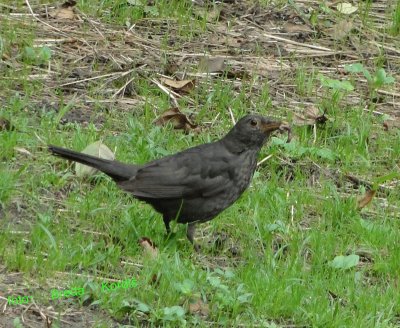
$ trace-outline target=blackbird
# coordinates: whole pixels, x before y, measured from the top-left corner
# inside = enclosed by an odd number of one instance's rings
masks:
[[[190,148],[178,153],[161,158],[142,165],[130,165],[114,160],[103,159],[52,145],[48,146],[49,151],[55,155],[93,167],[103,172],[111,177],[121,189],[132,194],[135,198],[150,204],[157,211],[162,214],[167,233],[170,233],[170,221],[176,219],[180,223],[188,223],[187,234],[188,240],[198,249],[194,242],[194,236],[196,223],[209,221],[235,202],[249,185],[257,164],[257,156],[261,148],[273,131],[280,129],[289,129],[287,125],[282,122],[258,115],[246,115],[238,121],[234,127],[220,140]]]

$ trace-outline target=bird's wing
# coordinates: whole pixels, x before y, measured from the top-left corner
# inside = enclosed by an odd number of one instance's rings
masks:
[[[151,198],[183,198],[201,196],[210,197],[218,193],[233,184],[228,167],[228,161],[221,160],[219,156],[213,156],[209,152],[196,149],[190,150],[152,162],[140,168],[135,176],[130,180],[119,183],[120,187],[138,197]]]

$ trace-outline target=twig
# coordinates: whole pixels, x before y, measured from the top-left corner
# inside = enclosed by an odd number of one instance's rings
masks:
[[[174,95],[174,94],[178,96],[180,96],[179,95],[161,84],[161,83],[154,79],[150,79],[150,81],[157,85],[160,89],[170,97],[170,100],[173,106],[175,107],[179,107],[179,105],[175,96]]]
[[[232,111],[230,106],[228,106],[228,110],[233,124],[234,125],[236,124],[236,120],[235,119]]]
[[[313,124],[313,136],[314,136],[313,140],[313,144],[317,143],[316,142],[317,136],[317,125],[315,124]]]
[[[327,48],[319,46],[311,45],[305,43],[301,43],[288,39],[283,38],[269,34],[265,33],[264,32],[263,36],[285,42],[289,44],[297,45],[297,46],[310,48],[313,49],[331,52],[334,52],[334,50]],[[336,53],[338,53],[337,51]]]
[[[212,127],[214,125],[220,114],[219,111],[216,116],[211,123],[210,127],[211,126]]]
[[[137,68],[135,68],[125,72],[117,72],[105,74],[98,76],[84,79],[76,81],[66,83],[53,87],[56,88],[71,85],[80,83],[84,82],[98,79],[108,77],[119,75],[122,77],[132,72]]]
[[[267,156],[257,163],[257,166],[259,166],[263,163],[269,159],[274,155],[271,154]]]
[[[123,90],[137,77],[135,76],[130,79],[119,89],[111,96],[112,100],[114,98]]]

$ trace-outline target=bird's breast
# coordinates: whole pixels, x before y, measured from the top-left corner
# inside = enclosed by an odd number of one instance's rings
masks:
[[[237,161],[238,163],[234,167],[235,174],[234,179],[238,187],[246,189],[250,183],[256,167],[257,154],[253,152],[248,151],[241,154]]]

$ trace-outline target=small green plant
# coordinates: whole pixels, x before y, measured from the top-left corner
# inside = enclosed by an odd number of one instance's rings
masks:
[[[163,321],[175,322],[179,322],[183,324],[187,323],[186,322],[185,317],[185,309],[181,306],[180,306],[174,305],[176,306],[168,307],[164,307],[161,312],[162,313],[160,317]]]
[[[354,88],[350,81],[327,78],[321,74],[316,75],[319,79],[322,87],[325,88],[327,93],[324,100],[324,106],[327,110],[331,111],[338,107],[340,102],[345,95],[347,93],[354,90]]]
[[[318,76],[323,87],[329,88],[335,91],[353,91],[354,89],[353,85],[348,81],[346,80],[343,81],[335,79],[330,79],[320,74]]]
[[[328,264],[332,267],[336,269],[344,269],[344,270],[352,268],[358,265],[359,261],[359,256],[355,254],[352,254],[347,256],[339,255],[341,256],[337,256]]]
[[[23,60],[28,64],[33,65],[43,65],[50,61],[51,57],[51,52],[50,48],[46,47],[28,47],[28,46],[24,48],[22,56]]]
[[[372,74],[365,68],[363,64],[359,63],[354,63],[356,64],[345,65],[344,70],[350,73],[357,74],[362,73],[367,80],[369,93],[371,99],[375,97],[378,89],[383,87],[386,85],[393,84],[395,81],[394,77],[388,76],[384,68],[380,68]]]
[[[333,161],[337,158],[337,154],[328,148],[314,147],[305,147],[301,146],[298,142],[294,140],[287,144],[284,140],[274,137],[273,136],[272,141],[272,145],[278,145],[284,148],[287,153],[292,157],[300,158],[304,156],[315,156],[324,159],[328,161]]]

